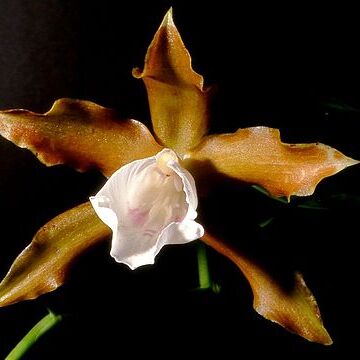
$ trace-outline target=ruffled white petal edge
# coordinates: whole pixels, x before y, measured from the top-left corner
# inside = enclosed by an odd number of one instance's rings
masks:
[[[153,264],[156,256],[164,245],[171,244],[181,244],[190,242],[203,236],[204,232],[202,225],[194,221],[197,216],[196,210],[198,201],[195,182],[191,174],[178,163],[176,155],[171,149],[164,149],[153,157],[137,160],[122,167],[113,174],[96,196],[90,197],[91,203],[100,219],[112,229],[113,233],[111,250],[110,254],[118,262],[126,264],[132,269],[148,264]],[[126,228],[125,238],[119,225],[121,221],[118,217],[121,212],[121,208],[123,204],[121,201],[121,192],[126,193],[127,187],[131,185],[134,178],[138,173],[159,160],[159,158],[163,158],[167,159],[166,166],[177,174],[181,180],[183,189],[188,207],[185,217],[181,222],[170,222],[159,234],[155,242],[147,244],[142,237],[132,237],[136,232],[132,233]]]

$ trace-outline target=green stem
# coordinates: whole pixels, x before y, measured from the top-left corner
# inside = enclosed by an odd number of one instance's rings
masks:
[[[259,224],[259,225],[261,228],[265,228],[267,226],[271,223],[273,222],[274,218],[275,217],[271,217],[265,220],[260,223]]]
[[[199,288],[202,289],[207,289],[211,288],[212,284],[211,278],[209,270],[207,255],[206,250],[206,246],[202,243],[198,243],[197,252],[198,266],[199,284]]]
[[[21,358],[31,347],[35,343],[36,343],[38,339],[53,327],[62,319],[61,315],[56,315],[51,311],[39,321],[22,339],[9,354],[4,360],[17,360]]]

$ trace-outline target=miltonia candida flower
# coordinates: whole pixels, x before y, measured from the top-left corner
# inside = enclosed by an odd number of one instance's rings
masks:
[[[310,195],[321,180],[357,162],[328,146],[321,144],[283,144],[278,130],[265,127],[242,128],[231,134],[207,135],[209,92],[203,85],[203,78],[192,69],[190,57],[173,22],[171,10],[165,17],[148,50],[143,71],[135,69],[132,75],[143,80],[147,89],[154,135],[141,123],[135,120],[120,119],[117,113],[88,101],[59,99],[45,115],[23,110],[11,110],[0,112],[0,134],[21,147],[29,148],[45,165],[66,164],[82,171],[95,168],[111,179],[93,200],[96,212],[88,202],[60,215],[41,228],[31,243],[16,259],[0,286],[0,307],[27,299],[31,299],[55,289],[63,283],[70,265],[77,256],[94,244],[109,238],[112,231],[98,218],[97,213],[113,229],[112,256],[132,267],[151,262],[163,244],[185,242],[198,238],[234,262],[248,279],[254,295],[254,308],[260,314],[309,340],[331,345],[331,339],[322,323],[316,301],[299,273],[294,276],[293,288],[282,288],[275,278],[224,239],[219,239],[195,222],[197,202],[194,178],[199,189],[202,185],[201,180],[216,176],[259,185],[275,196]]]
[[[204,235],[204,228],[193,220],[197,217],[196,209],[198,202],[195,182],[191,174],[179,164],[177,155],[171,149],[164,149],[155,156],[132,162],[122,167],[112,175],[105,185],[96,196],[90,198],[91,203],[101,220],[111,228],[113,232],[111,254],[118,262],[127,264],[132,269],[142,265],[154,263],[154,258],[165,244],[180,244],[189,242],[197,239]]]

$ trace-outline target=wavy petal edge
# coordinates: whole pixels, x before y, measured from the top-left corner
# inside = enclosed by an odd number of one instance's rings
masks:
[[[67,276],[70,267],[76,259],[79,256],[88,249],[98,243],[107,239],[110,235],[110,231],[108,227],[100,221],[89,203],[85,203],[67,211],[51,220],[40,229],[35,235],[32,241],[19,255],[14,261],[5,277],[0,284],[0,307],[10,305],[21,301],[34,299],[43,294],[53,291],[63,284]]]
[[[153,127],[158,141],[166,147],[172,148],[181,154],[197,145],[207,132],[209,119],[208,104],[210,93],[210,88],[204,88],[204,80],[202,76],[193,70],[190,56],[174,23],[171,8],[165,16],[152,41],[146,52],[144,69],[133,68],[133,76],[144,81],[147,90]]]
[[[186,166],[201,176],[201,171],[211,171],[221,175],[248,183],[261,186],[274,196],[284,196],[288,198],[293,195],[300,196],[308,196],[312,194],[320,181],[339,172],[347,167],[355,165],[360,162],[346,156],[339,151],[329,146],[320,143],[300,144],[289,144],[281,142],[279,129],[258,126],[256,127],[240,129],[234,133],[208,136],[194,149],[185,155]]]
[[[253,292],[254,298],[253,305],[255,310],[265,318],[280,325],[289,331],[301,336],[307,340],[325,345],[331,345],[333,342],[329,334],[323,325],[318,306],[314,296],[306,285],[301,273],[295,273],[294,278],[293,287],[291,290],[282,288],[270,274],[244,254],[224,240],[207,233],[200,239],[218,252],[231,260],[240,270],[249,282]]]
[[[151,156],[163,149],[155,140],[146,126],[136,120],[130,119],[125,120],[121,119],[116,111],[85,100],[63,98],[55,101],[50,110],[45,113],[36,113],[28,110],[18,109],[0,111],[0,135],[22,148],[26,148],[36,155],[41,162],[48,166],[63,164],[69,165],[80,171],[85,171],[91,169],[96,169],[102,172],[105,176],[109,176],[121,166],[127,163],[144,157]]]

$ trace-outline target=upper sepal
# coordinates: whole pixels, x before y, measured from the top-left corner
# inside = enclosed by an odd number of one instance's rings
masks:
[[[197,145],[207,131],[208,123],[208,105],[209,91],[203,87],[204,78],[192,69],[190,56],[173,21],[171,8],[164,18],[149,47],[145,59],[145,63],[143,71],[137,68],[133,70],[133,75],[144,80],[147,90],[153,126],[157,138],[161,144],[172,149],[181,154]]]

